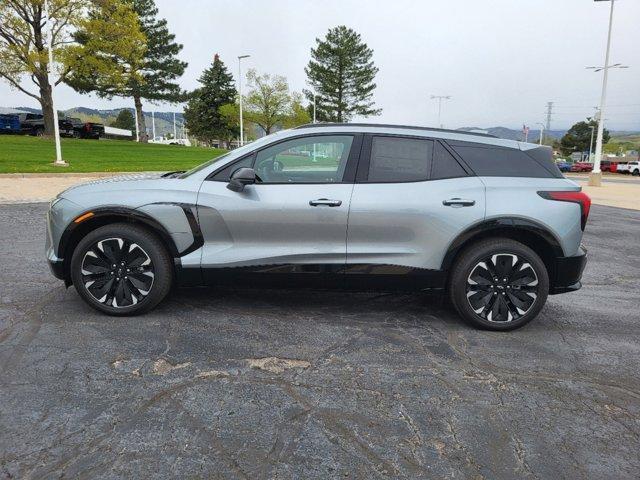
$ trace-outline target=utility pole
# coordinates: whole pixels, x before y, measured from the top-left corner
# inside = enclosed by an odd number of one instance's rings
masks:
[[[155,111],[152,111],[152,131],[153,137],[154,143],[156,138],[155,120]]]
[[[443,128],[443,124],[441,122],[441,117],[442,101],[443,99],[447,100],[451,99],[451,96],[437,95],[431,95],[430,98],[433,99],[437,99],[438,101],[438,122],[439,128]]]
[[[59,129],[58,114],[57,109],[55,105],[53,91],[55,87],[55,82],[52,77],[53,63],[53,45],[54,25],[49,16],[49,0],[44,0],[44,8],[48,29],[47,38],[48,56],[47,73],[51,90],[52,108],[53,112],[54,130],[54,135],[56,154],[56,159],[53,164],[55,166],[69,166],[62,158],[61,145]]]
[[[546,123],[545,127],[547,132],[551,131],[550,130],[551,124],[551,119],[553,112],[553,107],[554,103],[553,101],[549,101],[548,103],[547,101]],[[543,139],[541,136],[541,143]]]

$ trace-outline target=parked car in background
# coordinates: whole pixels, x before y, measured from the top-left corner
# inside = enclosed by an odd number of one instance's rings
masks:
[[[173,284],[272,288],[276,286],[374,290],[446,291],[461,317],[478,327],[495,330],[519,328],[537,316],[549,295],[578,290],[587,254],[581,243],[591,201],[576,183],[564,177],[555,165],[550,148],[475,133],[402,126],[354,124],[313,124],[271,134],[188,171],[109,178],[71,187],[52,201],[47,216],[46,254],[54,275],[73,286],[88,305],[108,315],[129,316],[149,311],[169,293]],[[327,152],[323,160],[298,154],[302,150]]]
[[[19,118],[17,114],[0,114],[0,133],[20,133],[20,122]]]
[[[571,165],[570,171],[573,172],[591,172],[593,169],[593,164],[588,162],[576,162]]]
[[[42,114],[26,113],[20,113],[18,115],[20,122],[20,133],[36,136],[43,136],[45,131],[44,118]],[[74,134],[73,124],[67,118],[59,118],[58,123],[60,135],[64,137],[72,137]]]
[[[571,163],[564,160],[558,160],[557,159],[556,164],[561,172],[567,172],[571,171],[571,167],[572,165]]]
[[[601,171],[606,172],[611,172],[616,173],[617,169],[618,162],[614,162],[607,160],[602,160],[601,163]]]
[[[67,119],[72,123],[73,127],[73,135],[75,138],[90,139],[98,139],[105,136],[105,132],[104,125],[100,123],[90,122],[83,122],[80,118],[71,118]]]
[[[636,176],[640,175],[640,161],[632,161],[625,163],[621,163],[617,165],[617,172],[620,173],[631,174]]]

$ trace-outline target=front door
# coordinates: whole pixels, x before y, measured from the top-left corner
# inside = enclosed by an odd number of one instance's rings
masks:
[[[343,270],[346,259],[346,241],[347,219],[354,181],[348,179],[347,166],[350,162],[350,154],[355,154],[358,137],[343,134],[307,136],[286,140],[262,149],[237,162],[237,166],[252,166],[256,172],[257,183],[246,186],[242,192],[234,192],[226,188],[228,177],[235,169],[235,165],[203,182],[198,199],[198,216],[204,239],[201,263],[207,283],[262,283],[275,286],[293,282],[297,285],[307,283],[339,282],[342,275],[332,275]]]

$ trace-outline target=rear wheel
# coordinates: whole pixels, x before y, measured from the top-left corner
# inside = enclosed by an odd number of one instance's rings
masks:
[[[491,330],[510,330],[521,327],[537,316],[546,301],[549,287],[548,273],[544,264],[538,255],[528,247],[514,240],[495,238],[481,241],[472,245],[461,254],[455,264],[450,277],[449,292],[453,304],[461,317],[475,326]]]
[[[170,256],[159,240],[151,233],[140,227],[127,224],[112,224],[94,230],[81,240],[73,254],[71,264],[71,274],[74,286],[83,299],[92,307],[107,314],[119,316],[140,314],[152,309],[166,296],[171,287],[173,274]]]
[[[640,175],[640,171],[639,169],[635,169],[634,171],[633,169],[632,175],[637,176],[639,176]]]

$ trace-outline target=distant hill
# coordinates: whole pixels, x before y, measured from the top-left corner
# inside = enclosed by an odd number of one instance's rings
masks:
[[[134,108],[102,109],[95,109],[84,107],[77,107],[62,111],[66,116],[79,118],[84,121],[91,121],[103,123],[107,125],[113,121],[121,110],[129,110],[134,115]],[[173,134],[173,118],[174,112],[154,112],[156,132],[156,136],[162,136],[169,133]],[[151,112],[143,111],[148,134],[152,136],[152,116]],[[176,124],[178,132],[178,137],[180,137],[181,131],[181,127],[184,122],[184,118],[182,112],[175,112]],[[28,107],[17,107],[14,109],[32,113],[40,113],[41,110]]]

